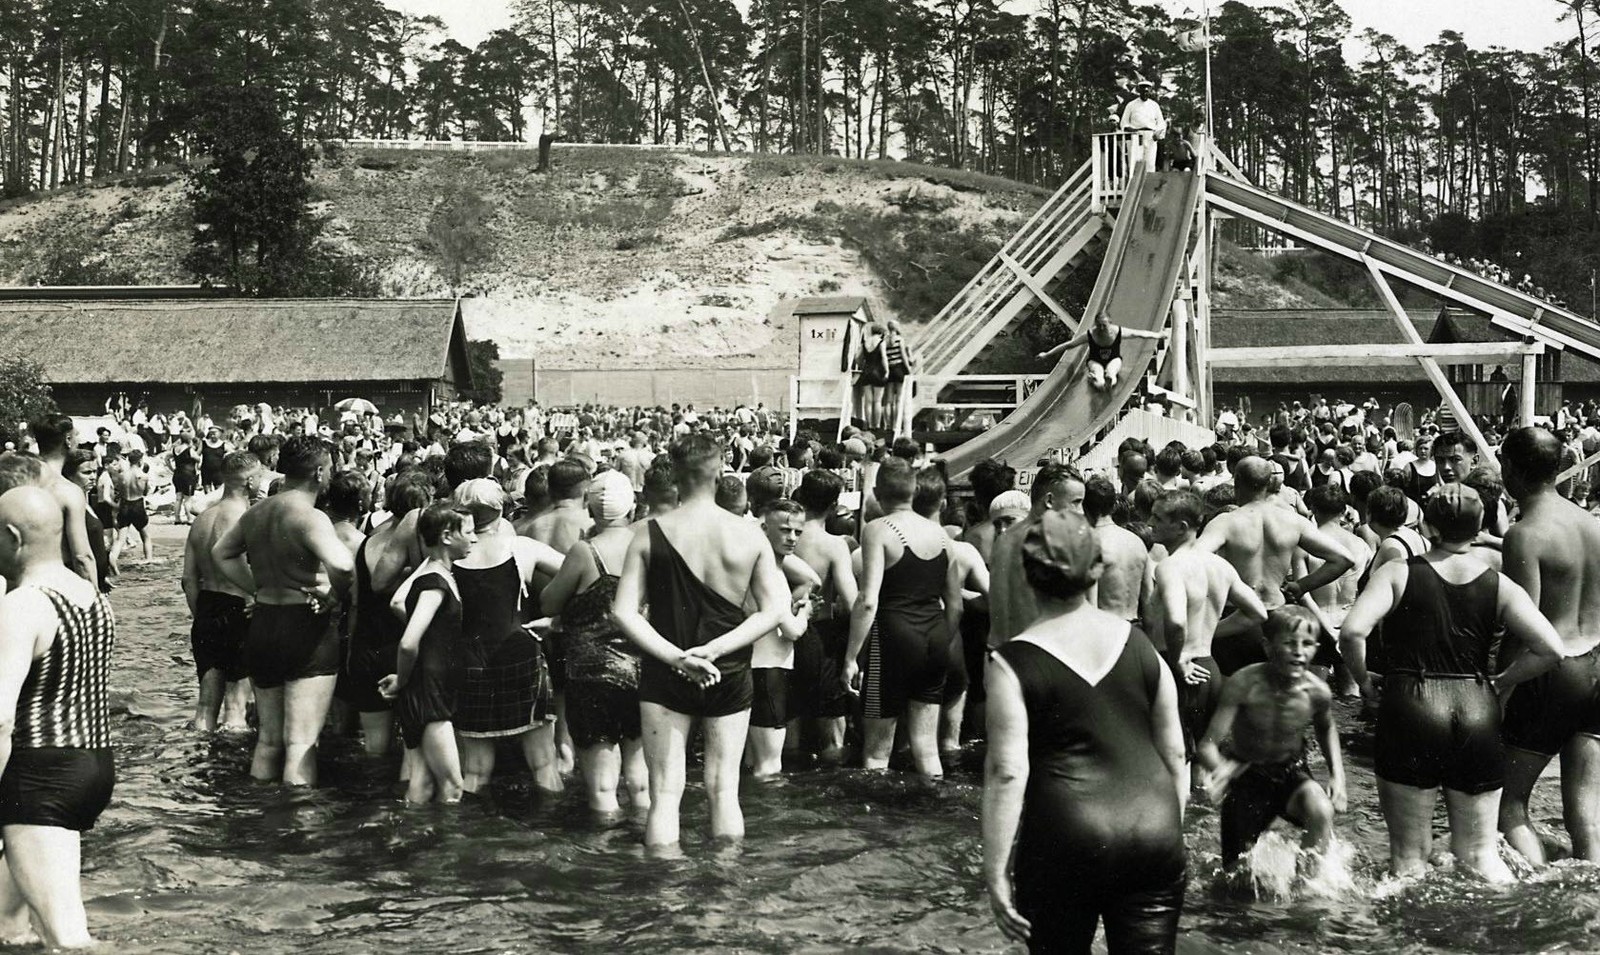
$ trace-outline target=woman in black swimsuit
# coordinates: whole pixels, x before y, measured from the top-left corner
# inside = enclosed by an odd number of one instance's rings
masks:
[[[854,384],[854,406],[856,413],[868,428],[879,428],[880,403],[883,389],[889,381],[889,377],[884,328],[875,322],[865,324],[860,335],[860,344],[853,363],[853,369],[856,373]]]
[[[988,747],[983,808],[984,874],[992,907],[1002,932],[1036,952],[1087,952],[1103,919],[1109,952],[1173,952],[1185,887],[1185,853],[1181,823],[1188,780],[1174,678],[1142,630],[1084,601],[1102,567],[1095,533],[1081,514],[1050,511],[1028,531],[1023,547],[1023,571],[1041,609],[1038,621],[994,652],[987,670]]]
[[[1424,516],[1441,538],[1425,555],[1383,563],[1350,610],[1341,629],[1341,651],[1364,696],[1379,703],[1375,742],[1375,770],[1390,838],[1392,871],[1400,878],[1425,872],[1431,850],[1434,804],[1443,786],[1450,821],[1452,853],[1462,866],[1495,883],[1514,880],[1498,852],[1498,820],[1504,764],[1499,693],[1558,664],[1563,650],[1559,635],[1522,588],[1475,558],[1469,550],[1481,527],[1483,508],[1477,493],[1464,485],[1446,484],[1427,500]],[[1384,623],[1385,672],[1380,696],[1366,668],[1366,639],[1380,620]],[[1501,623],[1525,648],[1504,671],[1492,676],[1492,646]]]
[[[1066,342],[1038,355],[1042,358],[1054,357],[1068,350],[1087,344],[1088,350],[1086,369],[1091,387],[1101,391],[1108,391],[1118,384],[1122,367],[1122,344],[1124,337],[1160,340],[1168,337],[1164,331],[1148,331],[1119,326],[1111,322],[1108,314],[1103,311],[1097,314],[1093,323]]]

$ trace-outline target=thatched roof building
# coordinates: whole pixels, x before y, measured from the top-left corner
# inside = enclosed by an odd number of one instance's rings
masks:
[[[245,299],[128,300],[106,299],[0,301],[0,353],[19,354],[39,362],[59,404],[69,413],[93,413],[119,393],[134,401],[147,400],[154,410],[188,409],[198,400],[209,408],[261,400],[290,406],[326,407],[345,397],[367,397],[388,414],[427,409],[471,384],[465,334],[458,303],[453,300]]]
[[[1419,365],[1329,364],[1312,367],[1222,368],[1215,372],[1215,392],[1219,402],[1234,402],[1247,397],[1255,407],[1290,400],[1304,400],[1310,394],[1359,400],[1372,395],[1386,402],[1406,401],[1431,408],[1440,400]],[[1388,311],[1345,309],[1241,310],[1217,309],[1212,314],[1212,344],[1216,347],[1262,347],[1368,343],[1400,344],[1403,338]],[[1580,400],[1600,392],[1600,366],[1578,355],[1551,350],[1541,361],[1538,371],[1539,396],[1537,403],[1541,413],[1551,410],[1564,398]],[[1465,311],[1429,309],[1408,312],[1422,340],[1439,343],[1507,341],[1515,337],[1491,325],[1486,317]],[[1447,370],[1465,401],[1478,413],[1498,413],[1501,386],[1487,387],[1488,369],[1451,365]],[[1521,368],[1505,368],[1513,382],[1520,378]]]

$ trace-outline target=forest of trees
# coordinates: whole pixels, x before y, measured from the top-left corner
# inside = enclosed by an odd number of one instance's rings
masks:
[[[436,19],[406,15],[375,0],[9,0],[0,6],[0,182],[10,196],[199,156],[207,112],[246,87],[275,101],[287,133],[302,142],[369,138],[531,139],[527,116],[542,111],[546,126],[566,141],[682,143],[704,148],[904,158],[1053,185],[1084,161],[1092,133],[1107,130],[1134,77],[1158,79],[1174,127],[1200,122],[1204,72],[1196,22],[1123,0],[749,0],[515,0],[515,22],[470,48],[449,37]],[[1591,58],[1600,24],[1600,0],[1526,0],[1527,16],[1565,20],[1574,39],[1541,52],[1471,48],[1452,30],[1418,51],[1374,30],[1360,31],[1357,58],[1345,53],[1354,27],[1335,0],[1288,0],[1256,8],[1230,0],[1213,8],[1215,138],[1246,173],[1284,194],[1368,226],[1463,256],[1501,258],[1543,243],[1587,284],[1593,263],[1565,237],[1593,229],[1600,206],[1600,82]]]

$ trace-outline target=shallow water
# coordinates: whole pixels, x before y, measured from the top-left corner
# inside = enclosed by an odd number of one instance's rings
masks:
[[[646,859],[635,824],[603,831],[590,825],[576,791],[554,800],[532,796],[526,774],[499,781],[491,798],[454,809],[404,810],[392,792],[393,765],[371,766],[344,740],[325,745],[320,789],[295,793],[249,781],[244,739],[200,739],[183,727],[193,707],[194,681],[177,566],[128,570],[113,597],[121,641],[112,683],[120,778],[112,806],[85,841],[85,886],[92,930],[118,952],[407,952],[677,951],[690,952],[776,951],[985,952],[1007,949],[992,923],[979,876],[980,763],[974,750],[943,784],[835,770],[794,773],[781,784],[743,786],[749,838],[741,847],[714,846],[704,837],[705,800],[696,784],[686,798],[683,858]],[[1600,867],[1565,862],[1509,890],[1487,890],[1442,869],[1410,886],[1383,879],[1386,844],[1371,774],[1370,727],[1343,710],[1352,807],[1338,823],[1351,854],[1348,890],[1326,897],[1240,899],[1219,886],[1216,817],[1204,804],[1191,809],[1188,827],[1191,881],[1179,948],[1185,952],[1512,952],[1600,950]],[[1536,818],[1559,827],[1558,792],[1546,781],[1537,795]]]

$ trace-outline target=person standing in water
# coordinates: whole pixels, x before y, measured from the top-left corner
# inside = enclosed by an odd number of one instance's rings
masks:
[[[1198,750],[1198,758],[1207,771],[1204,784],[1213,803],[1220,805],[1223,865],[1231,869],[1278,817],[1304,829],[1302,848],[1323,854],[1331,838],[1334,813],[1346,810],[1347,798],[1344,769],[1329,686],[1309,669],[1317,650],[1321,626],[1306,608],[1284,607],[1271,612],[1264,628],[1268,644],[1268,661],[1243,668],[1228,680]],[[1307,732],[1313,728],[1330,770],[1326,792],[1313,778],[1306,760]]]
[[[615,621],[644,654],[640,678],[641,717],[652,800],[644,833],[647,847],[665,847],[679,842],[679,811],[684,787],[689,734],[696,719],[702,720],[705,741],[704,770],[713,837],[741,839],[745,830],[738,799],[738,785],[752,702],[751,647],[757,639],[776,628],[788,602],[788,590],[768,542],[756,524],[718,508],[714,498],[722,458],[721,447],[709,435],[689,434],[674,442],[670,450],[673,473],[680,492],[678,507],[639,526],[626,556],[613,609]],[[746,596],[754,593],[757,610],[747,614],[743,608]]]
[[[1449,815],[1452,852],[1463,867],[1494,883],[1514,880],[1498,851],[1497,827],[1505,769],[1500,693],[1557,665],[1563,652],[1560,636],[1522,587],[1469,554],[1481,527],[1482,505],[1476,492],[1461,484],[1442,485],[1427,500],[1424,517],[1441,537],[1425,555],[1380,566],[1350,610],[1341,629],[1341,651],[1365,698],[1378,701],[1374,763],[1391,849],[1391,871],[1402,878],[1424,872],[1431,854],[1434,807],[1442,786]],[[1380,695],[1365,666],[1365,640],[1380,620],[1384,623],[1385,672]],[[1504,670],[1492,676],[1491,650],[1502,623],[1523,648]]]
[[[1165,331],[1149,331],[1117,325],[1111,322],[1108,313],[1102,310],[1095,317],[1092,323],[1069,340],[1037,355],[1041,359],[1056,357],[1064,352],[1085,345],[1089,346],[1086,368],[1091,388],[1106,393],[1118,385],[1123,367],[1122,344],[1125,336],[1159,341],[1168,337]]]
[[[30,919],[52,949],[92,945],[81,893],[81,833],[91,828],[109,803],[116,777],[109,722],[108,677],[117,634],[109,598],[62,563],[63,512],[49,491],[36,487],[17,487],[0,494],[0,573],[10,588],[0,600],[0,816],[4,866],[0,866],[0,931],[8,940],[29,935]]]
[[[246,668],[256,693],[260,730],[251,765],[252,777],[267,781],[280,779],[288,785],[315,785],[317,742],[332,701],[338,667],[339,639],[331,618],[332,595],[347,590],[354,570],[352,556],[333,528],[331,520],[314,505],[331,480],[332,462],[326,446],[314,436],[295,436],[284,443],[277,462],[285,479],[281,492],[249,508],[213,547],[213,558],[221,576],[256,599],[245,649]]]
[[[229,732],[247,731],[246,712],[250,692],[244,650],[250,627],[250,591],[233,583],[221,573],[213,557],[214,546],[236,525],[249,506],[249,489],[260,467],[259,460],[246,452],[228,453],[222,467],[223,495],[191,523],[185,546],[182,585],[192,618],[191,647],[199,679],[199,693],[193,726],[206,733],[216,729],[220,718],[222,727]]]
[[[993,653],[987,672],[988,743],[982,812],[983,872],[992,910],[1003,934],[1037,952],[1087,953],[1103,920],[1110,952],[1173,952],[1186,885],[1182,819],[1188,788],[1173,676],[1140,629],[1086,601],[1100,568],[1097,539],[1083,515],[1049,511],[1025,528],[1024,569],[1041,611],[1036,621]]]
[[[1531,427],[1513,430],[1500,448],[1506,489],[1519,503],[1522,518],[1507,531],[1503,553],[1505,574],[1525,588],[1561,637],[1561,659],[1554,669],[1518,688],[1506,707],[1507,779],[1499,826],[1513,846],[1533,863],[1544,862],[1544,849],[1528,817],[1528,799],[1537,780],[1553,756],[1560,755],[1564,817],[1575,859],[1600,859],[1600,681],[1600,525],[1576,504],[1560,496],[1554,488],[1562,454],[1559,438],[1545,430]]]

